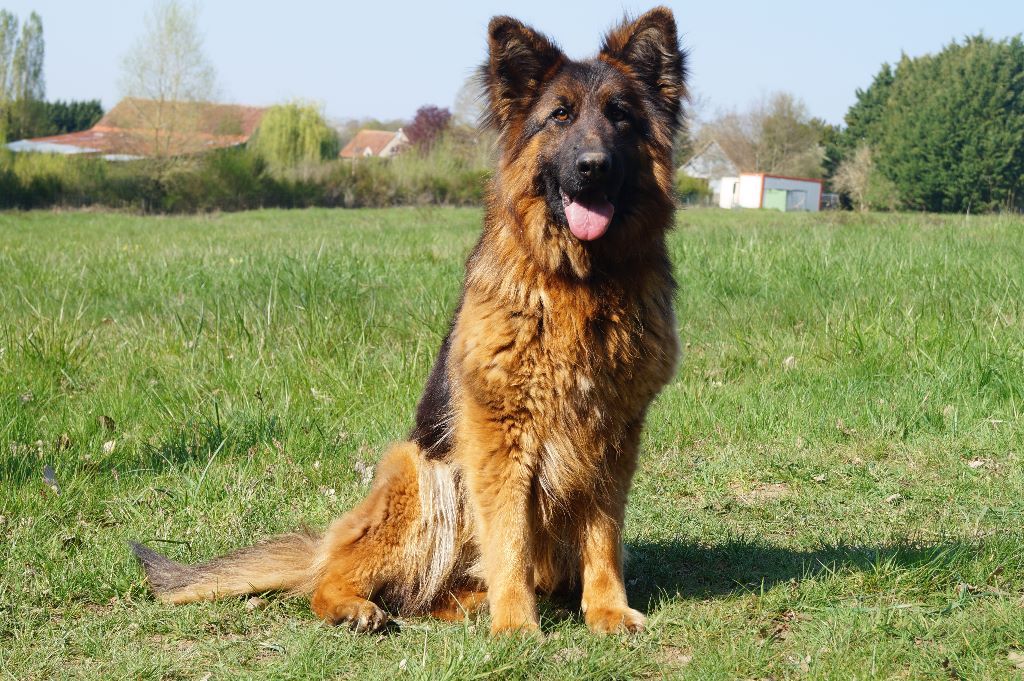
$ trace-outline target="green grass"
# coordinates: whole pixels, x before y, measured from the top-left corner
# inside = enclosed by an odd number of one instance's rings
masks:
[[[304,602],[267,597],[265,607],[247,609],[244,599],[171,608],[152,602],[125,542],[144,538],[178,559],[199,559],[305,523],[321,527],[366,493],[361,469],[410,428],[414,406],[459,291],[462,262],[478,231],[479,210],[398,209],[378,211],[271,211],[187,218],[136,217],[102,213],[0,213],[0,678],[411,678],[1015,678],[1024,659],[1024,220],[1010,217],[686,212],[670,241],[679,278],[679,332],[687,350],[677,376],[652,408],[627,522],[630,600],[649,614],[649,632],[629,639],[592,637],[572,609],[551,603],[542,610],[546,640],[488,640],[485,619],[461,624],[405,619],[398,634],[365,637],[319,624]],[[59,495],[43,481],[51,465]]]

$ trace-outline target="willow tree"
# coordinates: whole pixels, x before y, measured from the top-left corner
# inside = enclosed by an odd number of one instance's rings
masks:
[[[250,142],[250,147],[265,160],[270,168],[277,172],[290,169],[308,167],[323,160],[336,157],[339,150],[337,133],[325,121],[318,107],[311,104],[290,103],[272,107],[266,112],[254,137]]]

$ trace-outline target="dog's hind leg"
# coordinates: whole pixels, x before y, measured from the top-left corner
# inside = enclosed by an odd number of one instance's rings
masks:
[[[394,445],[379,463],[371,492],[364,501],[333,523],[325,535],[318,561],[318,577],[311,601],[312,608],[318,616],[333,624],[347,623],[357,631],[374,631],[388,622],[387,614],[371,599],[378,593],[409,582],[412,577],[409,564],[404,558],[408,542],[419,518],[420,510],[418,483],[419,449],[415,444],[406,442]]]
[[[431,616],[446,621],[458,621],[466,618],[484,606],[487,600],[487,590],[467,589],[461,589],[452,592],[438,602],[430,612]]]

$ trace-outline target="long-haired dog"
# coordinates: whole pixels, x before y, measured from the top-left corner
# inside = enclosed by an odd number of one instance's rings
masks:
[[[488,26],[489,58],[479,72],[489,102],[485,121],[500,132],[500,161],[488,191],[483,233],[468,260],[461,299],[419,404],[413,433],[382,456],[369,496],[320,535],[301,533],[280,536],[199,565],[181,565],[137,544],[133,546],[157,598],[174,604],[275,589],[310,594],[313,611],[325,620],[365,631],[381,628],[391,613],[453,617],[487,600],[493,633],[538,629],[536,596],[562,587],[581,589],[586,624],[596,632],[641,630],[645,617],[628,605],[623,580],[622,526],[645,413],[653,398],[673,374],[679,352],[673,308],[674,283],[665,240],[674,218],[672,149],[685,93],[685,67],[672,12],[658,7],[609,31],[596,59],[571,61],[547,37],[511,18],[495,17]]]

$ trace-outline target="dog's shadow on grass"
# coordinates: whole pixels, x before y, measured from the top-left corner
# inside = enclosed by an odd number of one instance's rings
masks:
[[[734,541],[711,545],[674,541],[626,543],[629,557],[626,567],[627,590],[631,604],[645,611],[653,610],[663,599],[707,599],[766,590],[783,583],[792,583],[834,573],[871,572],[882,566],[911,569],[926,565],[934,567],[954,562],[966,551],[973,550],[967,544],[955,543],[928,545],[901,543],[878,546],[838,545],[803,551],[774,546],[767,543]]]

